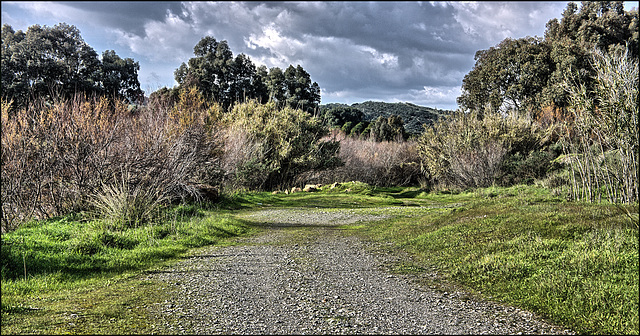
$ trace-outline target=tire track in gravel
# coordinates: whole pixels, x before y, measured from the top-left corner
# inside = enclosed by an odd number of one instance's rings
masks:
[[[404,276],[397,276],[384,271],[385,265],[400,262],[397,256],[372,253],[370,244],[346,233],[335,226],[385,218],[390,215],[366,215],[349,210],[327,211],[296,209],[270,209],[253,213],[244,217],[265,226],[266,232],[258,236],[239,239],[240,245],[202,249],[199,253],[161,271],[148,274],[148,279],[165,281],[173,293],[172,299],[155,308],[154,313],[164,320],[168,329],[177,334],[448,334],[574,334],[569,330],[546,323],[529,312],[491,302],[470,299],[463,293],[450,293],[438,291],[422,286]]]

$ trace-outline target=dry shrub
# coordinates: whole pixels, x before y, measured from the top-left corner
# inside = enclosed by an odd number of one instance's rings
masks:
[[[377,142],[372,139],[359,139],[345,136],[341,131],[333,131],[332,138],[340,142],[340,151],[338,156],[345,165],[329,171],[307,175],[305,180],[299,183],[320,183],[329,184],[334,182],[359,181],[378,186],[399,186],[416,185],[421,175],[416,143],[412,141],[387,141]]]
[[[538,124],[527,118],[514,113],[506,116],[498,113],[485,113],[481,115],[476,111],[469,113],[457,111],[427,128],[418,140],[419,146],[419,153],[425,174],[431,181],[432,185],[441,188],[452,188],[461,189],[492,186],[504,173],[503,169],[505,160],[513,154],[519,153],[528,154],[540,148],[545,134]]]
[[[569,78],[565,79],[565,89],[569,92],[572,105],[570,109],[574,122],[565,124],[565,131],[563,137],[566,153],[572,156],[569,165],[571,169],[570,195],[574,200],[599,201],[605,200],[615,203],[629,203],[638,202],[639,194],[640,166],[638,162],[640,155],[640,142],[638,81],[639,61],[629,56],[629,50],[615,50],[607,53],[597,49],[592,52],[592,65],[596,71],[595,84],[592,91],[588,90],[586,85]]]
[[[100,196],[108,196],[107,190],[136,190],[163,201],[198,195],[195,184],[215,182],[221,147],[215,127],[207,123],[207,117],[193,117],[196,111],[188,110],[188,124],[182,120],[180,103],[172,110],[162,106],[141,109],[133,114],[124,104],[103,98],[76,97],[72,100],[60,100],[52,104],[37,101],[25,108],[13,111],[9,102],[2,102],[2,230],[13,229],[21,222],[36,218],[43,218],[100,207]],[[203,108],[200,113],[207,115],[212,113]]]

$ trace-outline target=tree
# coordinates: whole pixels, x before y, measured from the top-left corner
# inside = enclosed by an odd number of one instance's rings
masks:
[[[209,35],[200,40],[194,48],[194,57],[188,60],[188,64],[183,63],[174,71],[174,77],[181,87],[196,86],[207,100],[217,101],[225,110],[229,110],[235,103],[252,99],[256,99],[261,102],[273,101],[280,107],[288,106],[294,108],[300,108],[308,112],[314,112],[320,101],[320,89],[317,83],[311,81],[310,76],[300,65],[296,67],[290,66],[284,72],[276,66],[268,71],[266,66],[256,67],[248,56],[244,54],[238,54],[235,58],[226,41],[217,41]]]
[[[102,70],[101,77],[102,89],[104,93],[110,96],[120,97],[124,98],[130,102],[135,103],[139,102],[143,95],[143,91],[140,89],[140,85],[137,73],[140,67],[139,63],[130,58],[121,59],[113,50],[108,50],[102,53]]]
[[[507,38],[495,47],[477,52],[475,57],[476,63],[473,69],[463,78],[462,93],[457,102],[465,109],[470,110],[484,111],[488,109],[492,112],[510,110],[523,111],[528,107],[539,103],[539,96],[547,82],[553,67],[548,46],[541,39],[528,37],[514,40]]]
[[[216,41],[212,36],[206,36],[199,41],[194,48],[194,57],[189,60],[187,64],[183,63],[174,71],[174,77],[183,89],[195,85],[207,100],[216,101],[226,110],[233,106],[236,102],[240,102],[250,99],[267,100],[267,87],[264,82],[266,71],[262,68],[260,74],[247,54],[239,54],[234,59],[233,54],[226,41]]]
[[[369,125],[369,122],[364,121],[360,121],[362,122],[357,123],[351,130],[349,135],[353,137],[363,136],[367,136],[366,135],[365,131]]]
[[[589,53],[594,47],[606,51],[631,49],[630,58],[638,58],[638,11],[625,12],[621,1],[604,1],[596,2],[584,1],[579,8],[575,3],[568,3],[561,20],[553,19],[547,23],[544,39],[528,37],[516,40],[508,38],[496,46],[476,53],[474,67],[463,79],[462,94],[457,100],[463,109],[478,111],[481,118],[485,110],[493,112],[512,109],[522,112],[532,112],[533,117],[546,106],[566,110],[570,102],[569,95],[562,87],[566,73],[586,85],[589,92],[593,90],[595,71],[589,61]]]
[[[274,67],[269,70],[268,75],[265,80],[266,85],[269,97],[269,101],[273,101],[279,106],[286,106],[286,101],[287,89],[285,85],[285,79],[283,71],[278,67]]]
[[[375,121],[371,123],[370,128],[370,135],[374,140],[379,142],[383,141],[387,141],[406,140],[407,134],[404,128],[404,123],[401,117],[396,115],[392,115],[387,118],[382,116],[378,117]]]
[[[325,111],[322,117],[326,124],[330,126],[341,126],[348,122],[354,123],[354,125],[360,122],[364,119],[364,113],[359,109],[351,107],[335,107]]]
[[[142,94],[138,80],[139,64],[128,58],[123,60],[112,51],[106,51],[103,55],[103,62],[98,58],[98,54],[82,38],[79,30],[74,26],[63,23],[51,27],[36,25],[30,26],[26,33],[15,31],[6,23],[2,28],[2,98],[14,101],[16,107],[25,106],[29,100],[36,97],[52,98],[68,98],[80,93],[91,95],[107,93],[135,100]]]
[[[605,51],[610,51],[614,49],[625,50],[628,44],[631,58],[638,58],[638,11],[625,12],[622,1],[610,1],[590,2],[586,1],[581,4],[579,11],[576,3],[569,3],[563,13],[560,21],[553,19],[546,24],[545,39],[551,50],[551,57],[555,66],[543,93],[546,101],[561,107],[569,106],[570,96],[562,87],[566,74],[570,74],[574,78],[582,82],[590,91],[593,89],[595,72],[589,60],[591,51],[595,48]]]
[[[299,65],[295,66],[291,65],[284,71],[284,81],[286,89],[285,94],[286,104],[290,107],[296,109],[301,109],[312,114],[317,108],[320,101],[320,88],[316,82],[312,82],[309,74]]]
[[[328,141],[323,139],[328,133],[328,128],[317,118],[311,116],[306,112],[288,107],[280,108],[272,101],[263,105],[252,99],[251,101],[235,105],[232,110],[225,114],[222,119],[231,134],[241,135],[243,139],[233,138],[233,142],[246,144],[239,150],[244,154],[226,152],[226,155],[243,157],[233,165],[235,178],[242,187],[270,190],[277,189],[284,189],[292,186],[296,176],[314,170],[320,170],[336,167],[342,163],[337,156],[340,144],[336,141]]]

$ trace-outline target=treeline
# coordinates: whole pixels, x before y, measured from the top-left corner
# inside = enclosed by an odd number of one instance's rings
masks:
[[[121,58],[112,50],[104,51],[100,60],[96,51],[83,40],[78,29],[74,26],[62,23],[52,27],[33,25],[26,32],[16,31],[8,24],[2,25],[2,45],[1,78],[2,98],[13,103],[13,107],[25,107],[32,101],[44,96],[50,101],[55,98],[71,98],[78,94],[93,95],[105,95],[118,100],[124,99],[131,103],[140,103],[144,98],[138,78],[139,63],[130,58]]]
[[[320,114],[326,119],[330,126],[348,129],[347,134],[353,133],[353,135],[364,136],[370,135],[368,132],[363,132],[372,122],[392,118],[398,118],[402,120],[405,133],[409,136],[421,134],[424,130],[424,125],[429,126],[439,118],[451,112],[449,111],[430,108],[409,103],[390,103],[382,102],[366,101],[361,103],[355,103],[351,105],[335,103],[319,105]],[[353,115],[347,118],[342,117],[342,115]],[[380,138],[384,138],[388,140],[394,139],[382,136]],[[361,123],[363,124],[357,128],[356,126]],[[352,123],[344,126],[347,122]],[[361,114],[355,111],[361,111]]]
[[[268,69],[264,65],[256,67],[248,56],[241,54],[234,57],[226,41],[218,41],[210,35],[201,39],[194,48],[194,57],[186,63],[182,63],[174,73],[175,79],[179,84],[178,88],[170,89],[164,88],[151,94],[159,99],[174,102],[180,90],[192,87],[196,87],[206,100],[218,103],[227,111],[235,103],[254,99],[260,102],[274,102],[277,106],[295,108],[311,113],[315,112],[320,101],[320,87],[316,82],[312,82],[309,74],[298,64],[295,68],[292,64],[284,70],[278,67]]]

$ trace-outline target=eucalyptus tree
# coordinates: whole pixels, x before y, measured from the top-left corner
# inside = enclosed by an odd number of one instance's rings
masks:
[[[316,82],[312,82],[309,73],[304,70],[299,64],[295,67],[291,65],[284,71],[284,78],[286,89],[286,102],[289,107],[303,110],[307,112],[312,113],[316,110],[320,101],[320,90],[319,86]]]
[[[133,103],[139,102],[142,98],[144,94],[140,88],[140,84],[138,78],[137,73],[140,68],[139,63],[130,58],[123,59],[112,50],[106,50],[102,55],[101,73],[99,77],[100,81],[100,89],[106,94],[113,97],[122,97]]]
[[[218,41],[210,35],[201,39],[194,48],[194,57],[189,59],[188,63],[183,63],[174,71],[174,77],[181,87],[196,86],[207,100],[219,102],[226,111],[236,103],[252,99],[256,99],[261,102],[273,101],[280,107],[288,106],[310,112],[316,111],[320,100],[320,89],[317,83],[311,81],[310,75],[299,65],[295,67],[290,65],[284,72],[279,68],[275,67],[267,71],[266,66],[256,67],[248,56],[244,54],[240,54],[234,57],[227,41]]]

